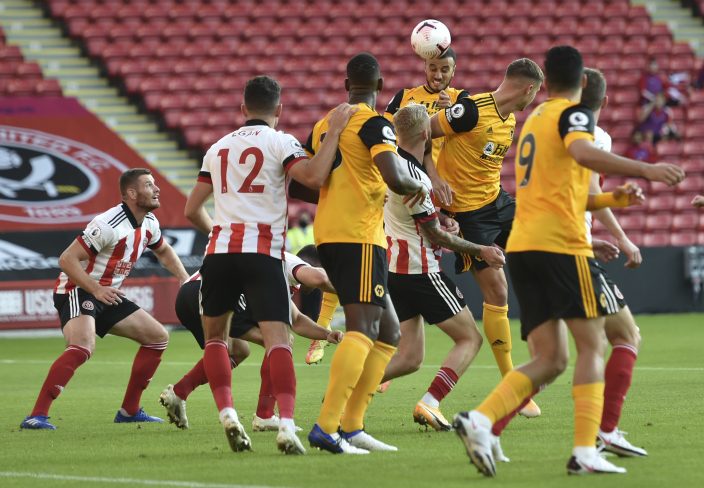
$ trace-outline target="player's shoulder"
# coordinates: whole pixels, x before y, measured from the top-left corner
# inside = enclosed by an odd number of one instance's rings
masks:
[[[494,104],[494,98],[491,92],[483,92],[485,93],[480,93],[468,96],[468,99],[473,101],[477,106],[489,106]]]
[[[612,147],[612,139],[609,133],[600,127],[595,125],[594,130],[594,144],[600,149],[610,152]]]
[[[147,224],[150,227],[157,228],[161,227],[158,219],[152,212],[148,212],[145,216],[143,223]]]
[[[120,225],[119,224],[128,219],[128,214],[129,210],[124,203],[120,203],[97,215],[93,218],[92,222],[99,225],[115,228]]]
[[[580,103],[576,103],[572,102],[558,106],[559,116],[558,127],[563,138],[567,133],[574,132],[587,132],[594,133],[595,121],[593,111],[587,106]]]
[[[471,95],[468,91],[464,89],[460,89],[452,87],[445,88],[445,91],[448,95],[453,104],[462,99],[471,97]]]
[[[398,152],[400,168],[414,179],[422,181],[429,181],[426,171],[422,163],[416,157],[399,147]]]

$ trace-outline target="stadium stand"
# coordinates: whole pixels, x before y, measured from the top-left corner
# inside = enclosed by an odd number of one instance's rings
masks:
[[[6,45],[4,33],[0,27],[0,96],[62,96],[62,90],[56,79],[44,78],[41,69],[37,63],[26,61],[18,47],[13,45]]]
[[[157,115],[164,128],[174,131],[186,147],[201,152],[239,121],[240,92],[245,81],[256,73],[270,73],[282,81],[284,110],[282,127],[304,141],[314,122],[327,110],[344,99],[341,74],[348,56],[366,49],[378,56],[385,78],[385,88],[379,103],[379,109],[398,89],[423,83],[422,61],[413,58],[408,43],[408,26],[429,15],[426,1],[404,0],[387,5],[368,0],[355,3],[355,8],[335,0],[258,2],[254,0],[238,1],[235,9],[228,0],[126,0],[109,2],[98,0],[48,0],[45,12],[65,26],[65,32],[84,47],[86,53],[103,68],[105,75],[148,112]],[[583,51],[587,65],[602,69],[609,83],[610,106],[604,111],[600,125],[612,135],[614,152],[624,153],[635,124],[638,100],[637,83],[650,57],[654,57],[664,72],[685,71],[693,76],[700,64],[688,43],[676,42],[666,24],[653,23],[645,7],[620,0],[585,2],[574,0],[497,0],[473,3],[471,10],[461,0],[447,0],[442,19],[453,33],[453,45],[459,57],[454,84],[473,93],[493,89],[501,80],[505,66],[516,57],[527,56],[540,61],[546,49],[557,43],[571,43]],[[685,141],[659,144],[659,155],[681,162],[698,183],[704,176],[704,143],[695,139],[704,131],[704,92],[694,92],[687,107],[674,107],[675,123],[680,127]],[[22,64],[25,78],[13,75],[13,82],[0,82],[0,92],[26,90],[38,74],[21,61],[21,54],[0,44]],[[658,197],[674,197],[672,190],[655,186],[647,188],[650,200],[670,205],[656,209],[676,216],[688,209]],[[504,165],[504,185],[513,192],[513,164]],[[0,79],[11,69],[11,56],[1,56]],[[645,208],[619,213],[632,219],[645,218]],[[621,177],[608,180],[607,188],[624,181]],[[527,111],[517,114],[519,128],[527,115]],[[516,153],[513,147],[505,159],[510,162]],[[604,229],[597,225],[596,236],[604,236]],[[693,184],[682,198],[697,190]],[[685,220],[672,219],[674,227]]]

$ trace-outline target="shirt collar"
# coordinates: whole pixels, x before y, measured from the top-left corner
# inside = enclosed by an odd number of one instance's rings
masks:
[[[121,205],[127,217],[133,228],[137,228],[141,226],[141,224],[138,224],[136,219],[135,217],[127,205],[123,202]]]
[[[260,119],[249,119],[251,120],[247,120],[243,126],[262,126],[260,125],[268,126],[268,124],[264,121]]]

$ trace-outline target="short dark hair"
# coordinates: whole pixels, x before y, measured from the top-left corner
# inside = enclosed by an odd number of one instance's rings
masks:
[[[257,76],[247,81],[244,92],[244,103],[247,109],[252,112],[264,114],[273,113],[280,102],[281,88],[279,84],[274,78],[267,76]]]
[[[133,168],[123,172],[120,178],[119,183],[120,187],[121,195],[125,195],[126,191],[131,187],[135,185],[141,175],[151,175],[152,173],[150,169],[144,168]]]
[[[506,70],[505,77],[520,77],[542,83],[544,79],[544,76],[542,71],[538,64],[527,58],[520,58],[510,63]]]
[[[587,85],[583,88],[581,96],[581,103],[589,108],[593,111],[597,111],[601,108],[604,99],[606,95],[607,85],[605,78],[602,72],[597,69],[589,68],[584,68],[584,73],[587,78]]]
[[[358,54],[351,58],[347,65],[346,70],[347,77],[350,85],[375,88],[381,76],[380,67],[376,58],[370,53],[364,52]]]
[[[452,47],[448,47],[446,50],[439,58],[440,59],[452,58],[455,63],[457,58],[456,53]]]
[[[545,59],[545,74],[547,81],[548,87],[552,90],[562,91],[578,89],[581,85],[584,65],[582,57],[579,51],[572,46],[563,45],[553,47],[547,51]]]
[[[315,245],[311,244],[305,246],[298,251],[297,256],[310,265],[316,267],[320,267],[320,259]]]

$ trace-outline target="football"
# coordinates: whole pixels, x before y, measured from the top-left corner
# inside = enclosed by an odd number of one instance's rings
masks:
[[[449,30],[442,22],[432,19],[426,19],[417,24],[414,28],[411,35],[411,45],[415,52],[423,59],[433,59],[442,56],[449,47],[451,42],[451,35]]]

